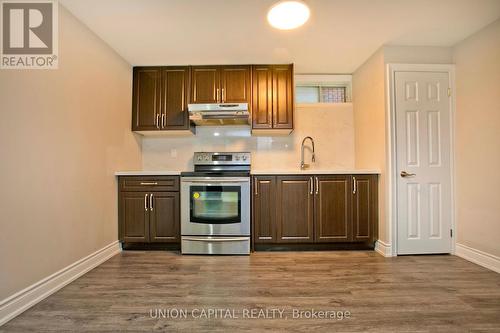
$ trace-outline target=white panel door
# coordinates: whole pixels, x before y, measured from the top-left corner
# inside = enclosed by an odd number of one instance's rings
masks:
[[[451,130],[450,99],[448,95],[449,83],[449,73],[435,72],[395,72],[396,146],[398,179],[397,184],[397,228],[398,232],[397,247],[398,254],[451,253],[451,228],[452,208],[451,177]]]

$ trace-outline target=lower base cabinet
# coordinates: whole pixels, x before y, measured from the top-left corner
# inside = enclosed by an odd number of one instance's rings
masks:
[[[352,200],[351,189],[351,177],[344,175],[333,175],[329,176],[314,176],[315,184],[315,241],[323,243],[334,242],[349,242],[353,241],[352,234],[352,213],[350,208]]]
[[[123,242],[149,242],[149,211],[146,207],[149,193],[141,192],[121,192],[119,195],[119,239]]]
[[[265,244],[269,245],[298,244],[308,244],[363,243],[372,247],[377,237],[377,191],[377,175],[316,175],[306,176],[253,176],[253,241],[255,245]]]
[[[254,245],[295,245],[362,244],[373,246],[377,238],[378,226],[377,175],[313,175],[309,176],[283,175],[281,176],[254,176],[252,187],[252,235]],[[180,244],[180,206],[179,177],[175,176],[121,176],[119,180],[119,240],[124,243],[159,244]]]
[[[128,176],[119,178],[119,240],[124,243],[180,243],[180,210],[179,183],[178,177],[164,176],[142,178],[135,176]]]
[[[252,214],[253,218],[252,224],[253,228],[252,234],[254,242],[262,244],[269,243],[276,243],[277,234],[276,227],[276,177],[272,176],[261,176],[253,178]]]
[[[277,176],[276,213],[277,214],[276,221],[277,225],[276,230],[277,231],[276,240],[279,243],[286,243],[290,242],[297,243],[311,243],[314,239],[313,229],[314,205],[311,181],[308,177],[294,176]]]
[[[180,242],[180,209],[179,207],[180,203],[179,192],[158,192],[150,194],[154,196],[153,202],[154,206],[150,212],[150,218],[149,222],[150,228],[150,235],[149,242]]]
[[[378,235],[378,198],[377,175],[356,175],[352,177],[354,186],[352,200],[352,213],[353,235],[353,241],[360,242],[375,242]]]

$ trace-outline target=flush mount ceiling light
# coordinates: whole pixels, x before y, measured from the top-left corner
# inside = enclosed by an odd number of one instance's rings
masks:
[[[298,0],[294,0],[292,1],[281,1],[272,6],[269,10],[267,15],[267,19],[270,25],[278,29],[285,30],[289,30],[297,28],[303,25],[309,19],[310,13],[309,7],[303,2]]]

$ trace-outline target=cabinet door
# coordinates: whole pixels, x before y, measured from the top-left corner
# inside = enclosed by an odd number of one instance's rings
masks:
[[[314,237],[313,234],[313,177],[297,176],[278,176],[277,181],[277,241],[281,243],[311,243]]]
[[[120,192],[119,207],[119,235],[120,241],[127,242],[149,242],[149,214],[148,210],[149,194],[142,192]]]
[[[191,103],[219,103],[221,99],[220,84],[220,74],[218,66],[207,67],[209,66],[192,66],[191,99]]]
[[[276,207],[275,203],[276,193],[276,177],[270,176],[260,176],[254,177],[253,198],[253,222],[254,230],[253,235],[254,239],[254,243],[258,244],[263,243],[276,243],[277,230],[276,229]]]
[[[273,86],[272,73],[272,66],[253,66],[252,73],[252,128],[257,129],[268,129],[272,128],[272,123],[273,119],[272,114],[272,90]]]
[[[374,241],[377,236],[377,202],[378,198],[377,187],[377,175],[354,175],[352,178],[352,197],[353,202],[352,206],[353,222],[353,240],[360,242]]]
[[[187,105],[188,101],[189,81],[189,67],[163,67],[161,73],[161,128],[168,130],[178,130],[189,129],[189,123]]]
[[[133,72],[133,103],[132,130],[159,130],[160,112],[160,85],[161,69],[154,67],[136,67]]]
[[[273,86],[272,90],[273,128],[280,129],[293,129],[294,98],[293,95],[293,65],[278,65],[273,67]]]
[[[315,242],[347,242],[352,240],[352,228],[350,208],[351,194],[351,177],[348,175],[331,175],[327,176],[319,176],[315,177]]]
[[[220,70],[221,76],[221,99],[223,103],[250,103],[250,88],[251,77],[250,66],[222,66]]]
[[[180,203],[179,198],[179,192],[154,192],[150,194],[152,198],[150,206],[150,242],[180,242],[180,222],[179,207]]]

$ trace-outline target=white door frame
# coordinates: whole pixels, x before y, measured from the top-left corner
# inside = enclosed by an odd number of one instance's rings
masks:
[[[444,72],[448,73],[449,79],[449,86],[451,90],[450,104],[450,131],[451,135],[450,142],[451,149],[450,162],[451,190],[451,203],[452,207],[451,218],[451,227],[453,231],[453,235],[451,245],[451,253],[454,254],[457,236],[456,219],[455,190],[456,186],[455,167],[455,107],[456,103],[455,84],[455,66],[452,64],[387,64],[386,69],[386,124],[388,131],[387,150],[387,180],[386,188],[388,192],[386,195],[387,201],[387,214],[386,219],[388,227],[387,233],[391,241],[390,247],[392,256],[397,256],[397,198],[397,182],[398,178],[396,146],[395,95],[394,83],[395,79],[395,72],[402,71],[429,72]]]

